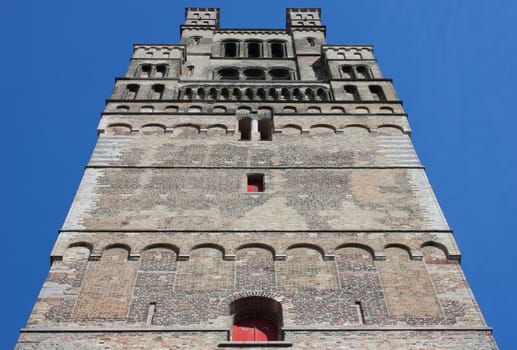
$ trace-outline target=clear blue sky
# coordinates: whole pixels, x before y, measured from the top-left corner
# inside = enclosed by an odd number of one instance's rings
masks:
[[[501,349],[512,349],[517,311],[515,257],[517,234],[512,220],[517,213],[516,165],[517,93],[517,2],[509,0],[441,0],[301,1],[263,0],[259,1],[105,0],[48,0],[17,0],[4,3],[0,15],[2,71],[0,89],[3,128],[0,140],[2,156],[2,287],[0,291],[0,349],[11,349],[28,316],[49,268],[49,255],[96,140],[96,128],[105,100],[110,94],[115,77],[124,75],[135,42],[177,43],[185,6],[220,6],[222,27],[284,27],[286,7],[321,7],[329,44],[372,43],[384,76],[394,79],[394,85],[409,115],[415,146],[463,254],[463,268],[473,291]]]

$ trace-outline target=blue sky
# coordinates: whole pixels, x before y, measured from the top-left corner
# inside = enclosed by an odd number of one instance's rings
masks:
[[[513,219],[517,212],[516,116],[517,76],[517,2],[509,0],[455,0],[287,1],[277,0],[247,1],[117,0],[35,1],[19,0],[4,4],[0,19],[3,49],[0,58],[3,68],[0,87],[3,128],[1,141],[2,163],[1,177],[3,234],[0,339],[0,349],[11,349],[30,312],[49,267],[49,255],[96,140],[96,128],[105,100],[110,94],[115,78],[124,74],[135,42],[177,43],[185,6],[220,7],[222,27],[284,27],[286,7],[321,7],[329,44],[372,43],[384,76],[391,78],[409,116],[415,146],[463,254],[462,266],[473,291],[501,349],[511,349],[517,311],[514,251],[517,241]]]

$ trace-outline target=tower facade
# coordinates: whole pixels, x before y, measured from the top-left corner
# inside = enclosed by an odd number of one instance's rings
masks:
[[[117,79],[98,126],[99,138],[52,253],[50,271],[26,327],[22,330],[16,349],[206,349],[231,348],[357,349],[498,349],[460,268],[460,253],[412,145],[407,117],[390,80],[383,77],[370,45],[329,45],[326,41],[319,8],[287,8],[285,29],[220,29],[218,8],[186,8],[180,44],[136,44],[125,76]]]

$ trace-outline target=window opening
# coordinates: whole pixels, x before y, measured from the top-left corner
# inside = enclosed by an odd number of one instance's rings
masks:
[[[164,89],[164,85],[160,85],[162,84],[158,85],[154,85],[152,86],[151,99],[161,99],[163,94]]]
[[[358,91],[356,86],[350,85],[346,85],[344,88],[344,90],[346,97],[347,100],[359,101],[360,100]]]
[[[126,97],[126,99],[136,99],[137,94],[139,87],[139,86],[135,84],[131,84],[127,86]]]
[[[307,44],[312,47],[315,46],[315,39],[313,38],[307,38]]]
[[[264,175],[262,174],[248,174],[247,177],[247,192],[264,192]]]
[[[352,67],[353,66],[346,65],[342,67],[342,77],[346,79],[354,79],[354,73]]]
[[[280,42],[272,42],[270,47],[271,49],[271,56],[275,58],[281,58],[286,56],[284,43]]]
[[[165,77],[166,75],[167,70],[167,66],[165,65],[158,65],[156,68],[156,77]]]
[[[225,69],[223,69],[219,70],[219,78],[222,80],[239,80],[239,73],[237,69],[227,68]]]
[[[147,78],[151,76],[152,66],[150,65],[142,65],[141,70],[141,77],[143,78]]]
[[[270,75],[272,80],[290,80],[290,74],[289,70],[285,69],[272,69],[269,71],[269,75]]]
[[[386,101],[386,97],[383,91],[381,86],[375,85],[371,85],[373,86],[369,86],[370,91],[374,100],[381,101]]]
[[[260,140],[263,141],[270,141],[272,138],[272,134],[271,129],[272,131],[271,119],[266,118],[258,120],[258,127],[260,135]]]
[[[238,49],[238,44],[235,42],[225,42],[223,46],[224,50],[223,56],[226,57],[237,57]]]
[[[251,125],[252,121],[251,118],[241,118],[243,119],[239,119],[238,125],[240,134],[240,140],[244,141],[248,141],[251,140]]]
[[[243,72],[246,80],[265,80],[265,76],[264,71],[263,71],[259,69],[247,69]]]
[[[358,78],[363,79],[369,79],[370,77],[367,67],[363,66],[358,66],[356,69],[358,77]]]
[[[249,57],[256,58],[261,56],[261,48],[260,43],[256,42],[248,42],[247,45],[247,56]]]

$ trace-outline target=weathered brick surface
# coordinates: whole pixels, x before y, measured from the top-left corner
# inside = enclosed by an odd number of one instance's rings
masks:
[[[411,142],[407,116],[389,79],[383,78],[370,45],[327,45],[318,9],[288,9],[287,30],[217,30],[217,9],[187,9],[180,44],[137,45],[125,77],[118,79],[98,126],[99,139],[52,253],[52,265],[25,330],[21,334],[16,350],[219,349],[232,338],[232,325],[258,317],[276,326],[283,345],[293,349],[482,349],[497,349],[462,273],[458,249]],[[265,192],[247,193],[247,175],[263,174]],[[249,39],[262,40],[259,58],[251,58]],[[226,40],[236,40],[236,57],[224,57]],[[250,79],[248,68],[263,69],[264,79]],[[274,69],[286,69],[291,80],[279,80]],[[222,68],[234,70],[231,81],[222,80]],[[275,57],[273,45],[281,45],[285,57]]]
[[[314,350],[317,343],[317,349],[333,350],[337,349],[350,350],[389,350],[393,349],[408,350],[475,350],[492,350],[497,348],[489,332],[479,331],[351,331],[305,331],[294,332],[286,331],[286,340],[292,343],[291,349],[298,350]],[[197,349],[201,350],[214,349],[221,349],[216,345],[226,340],[226,332],[186,332],[146,332],[108,333],[70,334],[23,334],[15,350],[150,350],[166,349],[170,350]],[[252,349],[271,349],[271,347],[263,347],[257,346]],[[248,347],[236,348],[239,349],[250,349]]]

